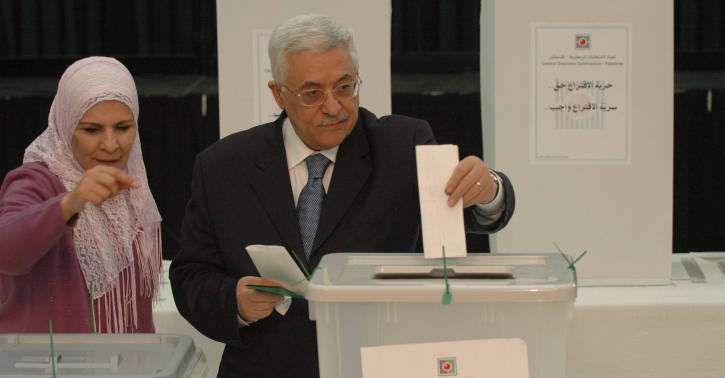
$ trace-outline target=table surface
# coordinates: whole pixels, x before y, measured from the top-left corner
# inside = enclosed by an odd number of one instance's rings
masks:
[[[725,376],[725,276],[718,263],[725,260],[725,252],[678,254],[672,255],[673,269],[672,279],[668,285],[650,286],[607,286],[579,287],[573,315],[569,328],[567,370],[567,377],[626,377],[719,378]],[[199,334],[176,310],[168,281],[168,261],[164,261],[164,275],[161,299],[154,307],[154,319],[157,332],[190,335],[207,356],[208,377],[216,376],[224,345]],[[683,260],[694,261],[703,273],[704,282],[694,282],[682,265]]]

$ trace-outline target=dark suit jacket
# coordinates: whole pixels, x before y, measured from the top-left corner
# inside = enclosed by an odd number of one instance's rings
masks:
[[[238,327],[235,288],[239,277],[258,274],[244,247],[251,244],[281,245],[298,253],[303,251],[282,137],[283,114],[277,121],[231,135],[217,142],[197,156],[192,179],[192,197],[187,206],[181,233],[181,249],[171,265],[170,276],[175,302],[181,314],[202,333],[213,339],[227,344],[219,370],[219,376],[261,377],[318,377],[318,367],[315,325],[309,319],[307,302],[295,299],[285,317],[274,311],[271,316],[246,327]],[[402,116],[377,117],[361,107],[357,124],[338,150],[334,171],[324,204],[308,270],[317,265],[323,255],[335,252],[414,252],[420,235],[420,217],[415,156],[415,145],[435,143],[430,126],[424,121]],[[485,228],[472,221],[473,213],[465,212],[468,231],[491,232],[500,229],[507,223],[514,210],[513,188],[505,175],[501,174],[506,192],[505,215],[495,224]]]

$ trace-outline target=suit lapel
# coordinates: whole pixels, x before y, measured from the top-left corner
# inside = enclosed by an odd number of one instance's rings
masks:
[[[284,146],[282,138],[282,125],[283,115],[275,123],[272,134],[267,140],[266,146],[261,148],[255,164],[256,174],[250,175],[251,184],[261,204],[286,246],[298,253],[303,250],[296,212],[294,206]]]
[[[312,254],[328,239],[352,204],[367,180],[372,171],[372,160],[369,154],[369,147],[362,120],[364,115],[361,110],[356,127],[340,146],[336,159],[334,171],[328,191],[325,199],[315,240],[313,244]]]

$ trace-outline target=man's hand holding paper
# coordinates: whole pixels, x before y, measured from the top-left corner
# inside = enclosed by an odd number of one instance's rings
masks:
[[[267,292],[260,291],[246,286],[247,285],[284,286],[278,282],[268,278],[251,276],[245,276],[239,280],[236,287],[237,309],[241,318],[248,322],[255,322],[261,319],[268,317],[274,309],[276,304],[283,300],[283,296]]]
[[[484,204],[489,203],[494,199],[498,190],[498,186],[490,172],[485,162],[475,156],[468,156],[458,163],[446,185],[445,192],[450,194],[448,201],[448,205],[452,207],[456,204],[459,199],[463,198],[463,207],[466,208],[478,203]]]

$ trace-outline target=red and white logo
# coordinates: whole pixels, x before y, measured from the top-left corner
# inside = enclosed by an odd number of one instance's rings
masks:
[[[444,358],[438,358],[438,376],[456,376],[457,374],[456,361],[456,357],[446,357]]]
[[[576,48],[579,49],[589,49],[590,47],[590,35],[588,34],[576,34],[575,36],[576,44]]]

